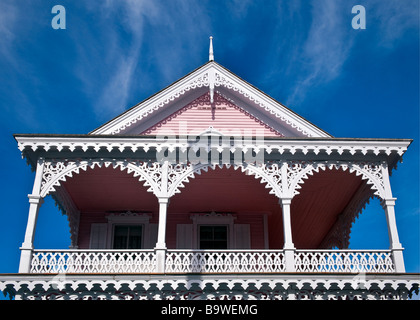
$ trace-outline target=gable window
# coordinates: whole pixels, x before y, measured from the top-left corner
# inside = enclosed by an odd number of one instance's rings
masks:
[[[228,249],[228,226],[220,225],[211,226],[207,225],[201,225],[199,231],[199,245],[200,249]]]
[[[142,225],[115,225],[114,228],[113,245],[113,249],[138,249],[142,248]]]

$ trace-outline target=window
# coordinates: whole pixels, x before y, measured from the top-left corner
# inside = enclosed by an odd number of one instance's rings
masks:
[[[199,232],[199,241],[200,249],[228,249],[228,235],[227,226],[217,225],[218,226],[213,226],[201,225]]]
[[[113,249],[140,249],[142,246],[142,225],[116,225],[114,226]]]
[[[90,244],[90,248],[93,249],[132,249],[150,249],[155,246],[157,239],[157,224],[153,224],[149,223],[151,214],[139,213],[128,212],[113,213],[106,216],[107,223],[91,223]]]

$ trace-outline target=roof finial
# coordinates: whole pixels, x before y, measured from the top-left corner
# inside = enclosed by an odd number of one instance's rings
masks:
[[[211,36],[210,35],[210,40],[209,55],[209,61],[214,61],[213,45],[212,41],[213,37]]]

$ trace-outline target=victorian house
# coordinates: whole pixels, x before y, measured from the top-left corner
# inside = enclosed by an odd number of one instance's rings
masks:
[[[18,274],[0,276],[0,289],[22,299],[405,299],[418,288],[419,279],[405,272],[402,244],[399,239],[394,210],[396,199],[391,191],[390,177],[412,141],[407,139],[336,138],[314,125],[214,61],[211,41],[209,61],[164,89],[89,133],[80,135],[16,134],[15,138],[23,157],[36,173],[29,199],[29,212]],[[366,204],[373,197],[380,199],[386,218],[390,242],[388,250],[348,250],[352,224]],[[37,216],[44,198],[53,197],[60,209],[68,217],[71,248],[59,250],[33,247]]]

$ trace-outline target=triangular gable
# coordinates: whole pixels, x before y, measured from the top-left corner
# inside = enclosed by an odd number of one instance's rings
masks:
[[[207,97],[210,108],[219,102],[223,100],[231,114],[219,112],[227,121],[231,121],[231,125],[235,125],[239,118],[253,129],[257,123],[259,128],[264,128],[264,136],[305,137],[331,137],[330,135],[232,73],[214,61],[210,61],[161,91],[131,108],[122,114],[93,131],[89,134],[130,135],[153,134],[157,127],[167,123],[170,118],[171,125],[178,124],[180,120],[179,111],[183,116],[192,115],[192,111],[185,112],[197,99],[203,99]],[[205,127],[217,128],[221,124],[213,119]],[[249,120],[253,121],[252,126]],[[235,119],[235,115],[240,117]],[[213,127],[212,123],[217,125]]]
[[[165,119],[138,134],[145,135],[199,135],[205,132],[209,129],[220,134],[228,136],[283,136],[280,131],[275,130],[226,99],[216,92],[214,95],[213,103],[210,102],[210,93],[205,93]]]

